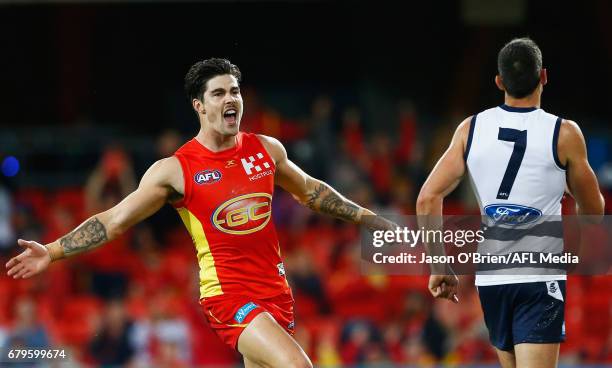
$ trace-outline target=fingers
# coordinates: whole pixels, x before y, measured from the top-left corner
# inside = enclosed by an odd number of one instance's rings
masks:
[[[30,270],[26,270],[26,271],[22,276],[23,279],[29,278],[37,274],[35,273],[37,272]]]
[[[454,303],[458,303],[459,299],[457,295],[457,284],[451,285],[445,281],[439,285],[433,288],[430,288],[430,292],[434,298],[447,299]]]
[[[6,268],[10,268],[17,264],[19,260],[18,261],[17,257],[14,257],[10,259],[5,265]]]
[[[36,274],[37,273],[33,265],[28,265],[24,263],[20,263],[10,269],[7,273],[8,276],[12,276],[14,279],[23,278],[28,278]]]
[[[22,263],[20,263],[9,271],[15,280],[16,279],[23,277],[26,273],[30,273],[31,271],[30,267]]]
[[[34,241],[29,241],[21,239],[18,239],[17,244],[27,249],[37,250],[41,245],[38,243]]]
[[[448,288],[447,298],[455,304],[459,302],[459,299],[457,295],[458,284],[455,283],[454,285],[450,285]]]
[[[441,288],[438,286],[428,289],[434,298],[438,298],[439,297],[441,292]]]
[[[26,274],[30,274],[32,272],[26,267],[24,267],[20,269],[13,277],[15,279],[22,278],[26,278],[24,277]]]
[[[24,251],[19,255],[14,257],[5,264],[6,268],[10,268],[22,262],[27,256],[26,252]]]
[[[454,303],[458,303],[459,299],[457,295],[459,281],[458,277],[454,274],[450,275],[442,276],[431,276],[429,283],[429,290],[434,298],[448,299]]]
[[[26,258],[32,252],[27,249],[25,251],[9,260],[6,264],[5,267],[8,268],[12,267],[20,262]]]
[[[20,263],[18,264],[17,264],[13,267],[8,270],[7,274],[8,276],[12,276],[16,274],[16,273],[20,271],[25,267],[23,264],[24,263]]]

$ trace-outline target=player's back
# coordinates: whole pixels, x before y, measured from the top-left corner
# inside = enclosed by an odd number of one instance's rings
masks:
[[[479,253],[504,254],[526,252],[540,252],[557,253],[563,250],[562,228],[559,221],[549,221],[552,216],[561,216],[561,201],[565,187],[565,170],[557,157],[557,142],[561,119],[538,108],[519,108],[503,105],[480,112],[472,118],[465,154],[468,173],[483,216],[498,228],[509,229],[534,228],[539,225],[538,234],[525,236],[525,231],[517,237],[517,231],[489,231],[486,242],[479,246]],[[523,266],[520,273],[508,269],[499,271],[504,267],[493,267],[497,270],[478,272],[476,280],[477,285],[488,285],[523,282],[557,280],[565,278],[557,271],[532,268],[527,271]]]

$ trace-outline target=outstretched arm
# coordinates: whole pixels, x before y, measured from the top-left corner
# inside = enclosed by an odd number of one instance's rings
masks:
[[[461,180],[465,172],[464,152],[470,125],[471,118],[466,118],[458,127],[448,148],[437,163],[422,187],[417,199],[416,212],[422,225],[427,229],[441,229],[442,210],[444,197],[454,190]],[[458,280],[455,275],[447,275],[445,271],[436,269],[437,264],[432,264],[432,275],[429,282],[429,290],[435,298],[446,298],[455,302],[459,301],[456,295]],[[443,252],[443,247],[439,244],[426,246],[428,253]]]
[[[375,214],[371,211],[356,204],[343,196],[326,183],[310,176],[289,160],[285,149],[279,141],[270,137],[260,135],[259,137],[262,143],[275,162],[276,168],[275,183],[293,195],[297,201],[317,212],[328,215],[350,222],[363,225],[371,230],[390,230],[395,229],[396,225],[384,218]]]
[[[144,175],[138,188],[118,204],[110,209],[92,216],[68,234],[49,244],[42,245],[34,241],[18,240],[18,244],[27,249],[19,255],[11,259],[6,265],[8,269],[7,275],[17,278],[25,278],[30,277],[46,269],[50,262],[93,249],[116,238],[132,226],[148,217],[157,211],[168,201],[178,199],[183,191],[182,173],[180,164],[176,158],[170,157],[159,161],[152,165]]]

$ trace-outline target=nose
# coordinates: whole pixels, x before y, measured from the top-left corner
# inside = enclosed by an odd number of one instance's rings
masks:
[[[232,104],[236,102],[237,101],[237,97],[234,95],[230,93],[229,93],[225,96],[224,101],[224,103],[227,104]]]

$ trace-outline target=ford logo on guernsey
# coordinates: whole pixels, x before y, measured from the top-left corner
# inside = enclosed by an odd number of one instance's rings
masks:
[[[492,204],[485,207],[484,209],[487,216],[492,219],[498,224],[515,225],[520,225],[532,222],[538,219],[542,214],[540,210],[531,207],[509,204]]]
[[[218,170],[202,170],[204,171],[197,172],[194,176],[194,181],[198,184],[200,185],[205,184],[212,184],[218,182],[221,178],[222,176],[220,171]]]

